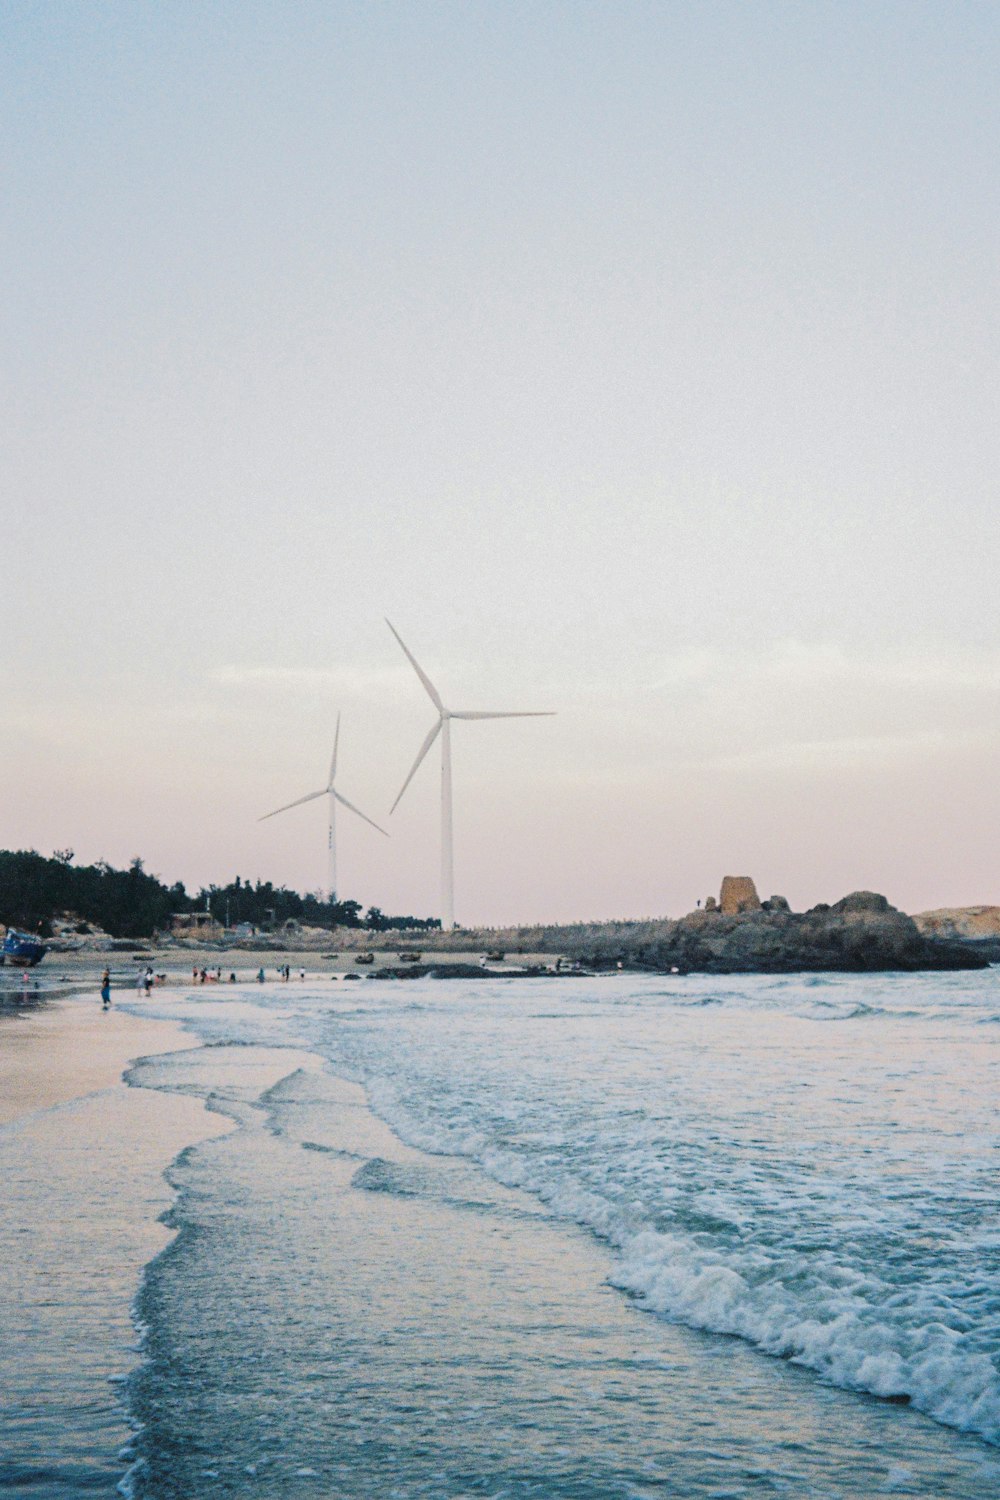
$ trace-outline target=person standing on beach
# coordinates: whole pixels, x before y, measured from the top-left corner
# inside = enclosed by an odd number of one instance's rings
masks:
[[[102,1010],[110,1009],[111,1003],[110,972],[107,967],[103,973],[101,990]]]

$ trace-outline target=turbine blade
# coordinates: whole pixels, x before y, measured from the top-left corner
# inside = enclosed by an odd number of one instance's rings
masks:
[[[335,791],[333,795],[337,801],[368,823],[374,828],[385,836],[389,836],[386,830],[372,820],[341,794]]]
[[[454,719],[465,720],[478,720],[525,717],[555,716],[555,711],[492,712],[468,711],[464,712],[451,712],[450,717]]]
[[[391,816],[402,797],[416,772],[441,730],[443,719],[439,718],[437,722],[428,734],[420,748],[414,763],[390,811]]]
[[[334,782],[336,773],[341,715],[338,710],[336,725],[335,736],[329,776],[329,785],[332,789]]]
[[[444,704],[438,692],[430,680],[423,671],[389,620],[386,617],[386,623],[397,640],[421,681],[433,703],[439,712],[444,712]]]
[[[280,813],[300,805],[328,794],[329,788],[323,788],[298,799],[271,812],[258,819],[257,821],[263,821]]]

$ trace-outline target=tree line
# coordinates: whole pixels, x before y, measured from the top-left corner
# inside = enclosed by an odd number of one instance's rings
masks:
[[[375,906],[362,915],[362,904],[353,900],[327,901],[319,893],[301,894],[268,881],[249,881],[237,876],[226,885],[210,885],[190,894],[181,881],[168,885],[145,869],[143,860],[136,856],[126,869],[117,869],[102,859],[91,865],[76,865],[72,849],[63,849],[46,858],[35,851],[0,851],[0,923],[51,936],[53,919],[69,912],[77,917],[82,931],[93,926],[121,938],[151,937],[156,931],[169,930],[172,915],[206,910],[225,927],[246,923],[267,930],[293,919],[313,926],[365,928],[382,931],[391,927],[424,929],[440,927],[439,919],[388,916]]]

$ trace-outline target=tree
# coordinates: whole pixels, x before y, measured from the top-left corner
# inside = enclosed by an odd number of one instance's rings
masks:
[[[213,884],[191,897],[180,880],[168,886],[146,870],[141,856],[134,856],[126,870],[117,870],[103,857],[91,865],[75,866],[73,850],[60,850],[49,859],[32,850],[0,851],[0,922],[32,930],[68,913],[117,937],[142,938],[169,927],[171,914],[208,908],[217,919],[229,918],[257,926],[280,925],[292,918],[325,928],[362,926],[361,903],[351,900],[331,902],[320,893],[305,895],[258,880],[253,884],[236,876],[227,886]],[[390,926],[428,927],[441,925],[435,920],[387,917],[376,907],[370,907],[364,923],[380,931]]]

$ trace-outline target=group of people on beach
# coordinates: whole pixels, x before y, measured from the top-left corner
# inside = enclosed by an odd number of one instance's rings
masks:
[[[138,974],[136,980],[136,990],[139,995],[144,995],[148,998],[158,978],[160,983],[165,979],[165,975],[156,976],[151,966],[147,966],[145,970]],[[111,1005],[111,980],[110,969],[106,967],[103,973],[100,992],[103,1010],[108,1010]]]
[[[200,969],[196,965],[192,970],[192,983],[199,984],[222,982],[222,968],[218,965],[213,971],[204,967]],[[235,983],[235,974],[230,974],[230,981]]]
[[[136,987],[139,994],[150,995],[154,983],[165,981],[166,975],[156,976],[151,966],[137,975]],[[213,970],[194,966],[192,970],[192,984],[218,983],[222,981],[222,970],[220,965]],[[111,1005],[111,977],[109,968],[105,968],[102,978],[100,993],[103,1009],[108,1010]],[[287,964],[280,966],[277,972],[282,981],[287,982],[291,979],[291,966]],[[261,966],[256,975],[257,982],[263,984],[266,978],[265,971]],[[228,977],[228,982],[233,984],[237,983],[237,975],[233,970]],[[299,971],[299,980],[304,981],[306,977],[306,970],[302,966]]]

